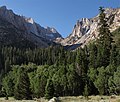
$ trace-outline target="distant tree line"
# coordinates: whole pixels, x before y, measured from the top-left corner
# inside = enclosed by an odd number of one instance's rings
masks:
[[[120,93],[120,39],[116,41],[114,35],[120,36],[120,29],[116,30],[113,34],[115,35],[110,34],[108,23],[107,25],[107,20],[105,16],[104,9],[100,7],[100,17],[99,15],[100,20],[99,25],[100,27],[99,32],[99,36],[97,40],[91,43],[83,48],[80,48],[74,51],[70,51],[66,50],[62,47],[59,46],[51,47],[44,49],[37,48],[35,49],[21,49],[13,47],[1,46],[0,49],[0,95],[3,96],[13,96],[17,99],[30,99],[33,97],[37,97],[37,98],[45,96],[48,100],[54,96],[75,96],[82,95],[86,96],[91,95],[108,95],[115,94],[119,95]]]

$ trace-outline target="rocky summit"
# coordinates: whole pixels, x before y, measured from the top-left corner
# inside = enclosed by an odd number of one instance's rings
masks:
[[[83,18],[80,20],[78,20],[73,29],[72,33],[66,38],[58,42],[60,43],[64,46],[69,46],[78,45],[84,47],[84,45],[89,44],[87,43],[97,38],[99,33],[99,13],[96,17],[88,19],[89,18]],[[120,27],[120,8],[112,9],[114,8],[106,8],[105,10],[106,16],[108,20],[108,24],[110,28],[111,33],[112,32],[118,28]]]
[[[19,32],[21,31],[23,32],[21,32],[23,37],[33,43],[37,46],[42,47],[46,47],[54,43],[53,40],[55,40],[57,38],[62,38],[62,36],[58,33],[56,29],[52,27],[47,27],[45,28],[41,26],[37,23],[31,18],[29,18],[15,14],[12,10],[9,10],[5,7],[7,6],[4,6],[0,7],[0,20],[5,21],[3,22],[8,22],[10,27],[11,25],[15,27]],[[3,27],[6,28],[7,30],[7,27]],[[3,24],[2,27],[4,26]],[[1,34],[3,34],[2,32]]]

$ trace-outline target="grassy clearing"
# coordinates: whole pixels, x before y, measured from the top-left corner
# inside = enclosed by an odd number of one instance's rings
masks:
[[[88,97],[90,98],[86,99],[82,96],[77,97],[71,96],[73,97],[67,96],[69,97],[60,97],[59,100],[60,98],[60,102],[120,102],[120,96],[90,96]],[[48,102],[48,101],[42,98],[41,99],[31,100],[21,100],[17,101],[19,100],[14,100],[14,98],[9,98],[9,100],[5,100],[5,98],[0,98],[0,102]]]
[[[113,96],[115,97],[107,96],[90,96],[88,97],[90,98],[86,99],[82,96],[78,96],[80,97],[65,97],[61,98],[62,101],[60,102],[120,102],[120,96]]]

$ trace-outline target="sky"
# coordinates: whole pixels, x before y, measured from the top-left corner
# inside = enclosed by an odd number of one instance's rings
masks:
[[[82,18],[91,18],[95,16],[99,13],[99,7],[102,6],[106,8],[113,7],[111,8],[116,8],[120,7],[120,0],[0,0],[0,6],[7,6],[8,9],[12,9],[16,14],[24,16],[33,18],[35,22],[39,23],[41,26],[45,27],[50,26],[48,27],[53,27],[64,37],[68,36],[72,31],[73,28],[77,21],[78,20]]]

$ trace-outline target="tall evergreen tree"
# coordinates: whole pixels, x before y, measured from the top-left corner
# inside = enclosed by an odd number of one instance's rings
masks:
[[[15,90],[14,95],[15,99],[19,100],[26,99],[27,100],[33,98],[31,96],[30,83],[28,75],[26,71],[23,71],[20,75],[17,81],[17,83],[15,87]]]
[[[8,56],[7,59],[5,61],[5,73],[6,73],[10,70],[10,66],[11,62]]]
[[[51,79],[48,79],[47,82],[45,89],[45,95],[46,99],[51,99],[54,95],[54,88],[53,83]]]
[[[89,67],[92,68],[96,68],[96,64],[97,54],[97,48],[95,44],[90,44],[89,49]]]
[[[116,66],[117,66],[117,58],[118,52],[116,46],[117,45],[113,45],[111,50],[110,59],[110,64]]]
[[[86,49],[84,49],[80,48],[77,53],[76,58],[76,65],[77,71],[79,75],[79,76],[83,76],[87,73],[88,67],[88,59],[87,58],[88,56],[86,52]]]
[[[97,65],[100,65],[100,67],[103,66],[107,67],[106,66],[109,64],[110,60],[110,53],[112,45],[113,39],[112,38],[112,34],[110,32],[109,27],[107,23],[107,19],[105,13],[104,14],[105,9],[104,11],[103,7],[100,7],[99,11],[100,10],[99,20],[100,18],[99,26],[100,26],[99,31],[99,35],[98,44],[99,46],[98,50],[99,48],[98,53],[98,57],[101,57],[97,59],[100,59],[97,61],[101,63],[99,64]]]

